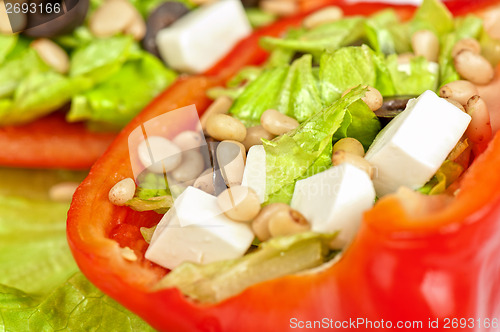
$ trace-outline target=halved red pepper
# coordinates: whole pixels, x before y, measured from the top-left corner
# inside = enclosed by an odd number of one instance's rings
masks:
[[[146,245],[139,232],[140,226],[151,227],[162,217],[154,213],[139,213],[125,207],[114,206],[108,202],[108,191],[119,180],[132,176],[127,141],[130,132],[144,122],[167,111],[195,103],[201,113],[210,103],[205,94],[206,89],[223,83],[242,66],[262,61],[262,54],[258,49],[256,36],[252,36],[238,45],[227,58],[206,76],[182,78],[161,95],[127,126],[93,167],[88,177],[77,190],[68,217],[67,231],[69,244],[79,266],[86,276],[102,290],[142,317],[154,327],[163,331],[279,331],[309,326],[336,327],[368,331],[408,324],[412,325],[409,330],[430,330],[437,323],[440,330],[465,326],[464,331],[486,327],[490,330],[498,330],[500,315],[500,218],[500,134],[496,135],[486,152],[477,158],[462,180],[460,191],[452,203],[440,211],[423,215],[408,215],[403,203],[394,197],[383,198],[366,214],[357,237],[338,262],[316,273],[289,276],[254,285],[238,295],[213,305],[195,303],[186,298],[176,289],[152,290],[153,285],[168,271],[144,259]],[[366,14],[385,7],[381,5],[342,5],[346,10]],[[292,18],[260,31],[257,35],[282,32],[288,25],[299,22]],[[134,262],[126,261],[120,253],[120,247],[132,247],[139,259]],[[458,4],[451,6],[457,13],[482,8],[481,3],[467,4],[462,7]],[[335,1],[321,1],[326,5]],[[404,14],[409,7],[401,7]]]
[[[13,167],[36,168],[89,169],[96,160],[101,156],[112,141],[116,137],[116,133],[99,133],[88,130],[83,123],[68,123],[63,113],[57,112],[24,125],[0,127],[0,165]]]

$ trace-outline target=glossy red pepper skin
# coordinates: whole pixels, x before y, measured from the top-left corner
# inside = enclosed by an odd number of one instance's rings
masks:
[[[500,134],[495,138],[486,152],[477,159],[462,181],[462,187],[454,202],[441,212],[422,216],[409,216],[397,198],[384,198],[367,214],[356,239],[337,263],[313,274],[290,276],[262,283],[249,288],[239,295],[214,305],[201,305],[188,300],[176,289],[152,290],[153,285],[167,272],[144,259],[143,254],[147,245],[139,234],[139,226],[153,226],[162,217],[153,213],[138,213],[127,208],[112,206],[107,199],[109,189],[119,180],[132,176],[127,145],[128,134],[140,124],[164,112],[194,103],[201,112],[210,102],[205,95],[205,89],[222,83],[241,66],[262,61],[260,50],[254,52],[257,40],[241,42],[225,61],[229,61],[226,68],[223,61],[217,69],[210,72],[213,76],[183,78],[160,96],[125,128],[102,158],[94,165],[89,176],[76,192],[68,217],[68,241],[80,268],[93,283],[161,331],[281,331],[291,329],[300,322],[318,320],[329,323],[366,319],[376,323],[382,319],[395,325],[399,321],[422,321],[422,330],[428,330],[429,320],[439,319],[439,330],[444,330],[445,318],[474,319],[475,324],[500,317],[500,240],[500,171]],[[120,246],[133,248],[138,257],[137,262],[129,262],[120,256]],[[247,47],[253,54],[243,60],[235,58],[245,53]],[[380,5],[365,7],[354,5],[359,15],[361,8],[382,9]],[[286,27],[272,26],[276,34]],[[358,330],[381,330],[362,326]]]
[[[58,112],[39,119],[31,123],[17,126],[0,127],[0,166],[35,168],[54,168],[82,170],[89,169],[92,165],[103,153],[116,136],[116,133],[98,133],[88,130],[83,123],[68,123],[65,119],[64,114]]]

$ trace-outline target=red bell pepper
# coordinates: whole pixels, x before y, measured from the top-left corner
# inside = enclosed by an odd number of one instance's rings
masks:
[[[0,127],[0,165],[14,167],[37,168],[88,169],[104,152],[117,134],[111,133],[96,133],[89,130],[81,123],[68,123],[62,113],[55,113],[25,125]]]
[[[476,159],[463,178],[460,191],[453,202],[437,212],[428,211],[409,215],[404,203],[396,197],[382,198],[366,216],[357,237],[338,262],[316,273],[289,276],[254,285],[238,295],[217,304],[198,304],[187,299],[176,289],[152,290],[153,286],[166,274],[166,270],[146,260],[143,255],[147,246],[138,229],[156,224],[162,216],[152,213],[139,213],[125,207],[113,206],[108,200],[109,189],[119,180],[132,176],[127,143],[129,133],[142,123],[167,111],[195,103],[198,110],[203,111],[209,103],[205,93],[206,89],[223,83],[242,66],[262,61],[262,52],[257,50],[257,39],[253,36],[238,45],[227,58],[206,76],[182,78],[161,95],[127,126],[93,167],[88,177],[77,190],[68,216],[67,235],[72,252],[83,273],[102,290],[142,317],[154,327],[163,331],[281,331],[295,328],[316,320],[328,327],[356,328],[366,331],[402,324],[414,324],[409,330],[430,330],[437,323],[440,330],[465,326],[464,331],[486,327],[490,330],[498,330],[500,315],[500,194],[500,134],[496,135],[488,149]],[[289,24],[297,23],[295,17],[259,31],[257,35],[282,32]],[[385,7],[381,5],[343,5],[346,10],[366,14]],[[124,260],[119,249],[127,246],[133,249],[139,260],[132,262]],[[455,12],[476,10],[482,7],[477,3],[462,6],[450,4]],[[321,0],[321,4],[333,3]]]

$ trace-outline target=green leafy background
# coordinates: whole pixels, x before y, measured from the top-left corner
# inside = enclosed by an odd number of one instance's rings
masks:
[[[92,285],[79,270],[72,256],[66,241],[66,217],[70,202],[56,202],[48,199],[48,190],[53,184],[69,181],[81,181],[86,174],[80,172],[58,171],[40,171],[0,168],[0,247],[0,331],[134,331],[154,331],[150,326]]]

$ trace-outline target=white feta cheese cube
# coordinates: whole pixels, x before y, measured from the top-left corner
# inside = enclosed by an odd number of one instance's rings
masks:
[[[366,172],[348,163],[344,163],[305,179],[297,181],[291,203],[291,207],[302,213],[311,224],[313,231],[325,233],[340,231],[335,243],[340,247],[343,246],[351,240],[358,230],[362,218],[363,212],[372,207],[375,197],[375,191],[371,180]]]
[[[169,66],[177,70],[192,73],[202,73],[214,65],[235,46],[238,41],[250,34],[252,30],[240,0],[223,0],[203,6],[182,17],[170,26],[158,32],[156,39],[158,49],[162,57]]]
[[[255,237],[248,224],[233,222],[222,213],[217,204],[217,198],[198,189],[190,186],[178,197],[174,204],[174,208],[167,213],[160,222],[154,234],[150,245],[146,252],[146,258],[170,270],[187,261],[204,264],[227,259],[232,259],[240,257],[247,251]]]
[[[242,185],[250,188],[254,190],[257,194],[259,198],[260,203],[263,203],[265,201],[266,187],[266,154],[263,145],[255,145],[250,148],[247,155],[246,161],[246,165],[244,171]]]
[[[419,97],[408,102],[406,109],[389,123],[377,136],[367,152],[365,157],[375,168],[374,186],[378,195],[382,196],[394,192],[401,186],[405,186],[416,189],[424,185],[435,173],[466,130],[471,117],[444,99],[439,97],[433,91],[426,91]]]

